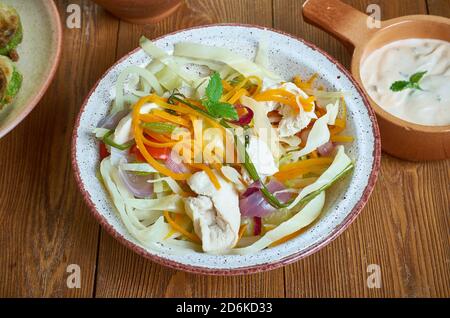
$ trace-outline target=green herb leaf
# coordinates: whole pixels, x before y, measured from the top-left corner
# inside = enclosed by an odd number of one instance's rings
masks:
[[[149,122],[147,123],[142,123],[142,127],[148,129],[152,131],[161,134],[170,133],[174,132],[172,131],[177,128],[177,126],[172,124],[160,122]]]
[[[233,120],[237,120],[240,118],[239,117],[236,110],[233,105],[229,104],[230,103],[218,102],[212,102],[208,101],[204,103],[204,104],[208,112],[208,113],[217,118],[224,118]]]
[[[418,72],[410,76],[409,80],[407,81],[397,81],[393,83],[390,87],[391,90],[395,92],[401,91],[408,88],[413,89],[417,89],[422,90],[422,89],[419,84],[419,82],[422,78],[427,72],[428,71],[424,71],[422,72]]]
[[[410,76],[409,81],[412,83],[418,83],[427,72],[428,71],[424,71],[422,72],[418,72]]]
[[[223,87],[219,73],[215,72],[210,78],[210,79],[205,92],[209,102],[218,102],[220,99],[222,95],[223,91]]]
[[[233,105],[223,102],[219,101],[222,96],[223,91],[223,87],[219,73],[215,72],[211,77],[209,81],[208,85],[206,89],[206,98],[202,102],[206,109],[208,113],[212,116],[216,118],[222,118],[234,120],[238,120],[239,118],[236,110]]]
[[[408,81],[395,81],[390,87],[391,90],[395,92],[401,91],[406,88],[407,88],[409,84],[410,86],[410,82]]]

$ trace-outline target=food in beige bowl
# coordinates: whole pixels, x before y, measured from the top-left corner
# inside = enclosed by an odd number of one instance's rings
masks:
[[[373,188],[380,161],[379,137],[376,122],[364,96],[349,74],[334,60],[313,45],[277,31],[243,25],[213,25],[176,32],[150,42],[141,42],[142,48],[131,52],[114,65],[98,82],[82,106],[74,132],[72,158],[78,184],[93,214],[111,235],[139,254],[165,265],[189,271],[213,274],[238,274],[273,269],[315,252],[342,232],[358,214]],[[174,164],[169,155],[157,149],[172,146],[169,141],[159,147],[151,139],[161,140],[160,132],[178,125],[195,130],[195,117],[207,118],[204,123],[216,126],[243,124],[252,130],[247,149],[250,158],[246,164],[222,164],[244,180],[244,187],[219,167],[206,165],[212,172],[212,178],[205,168],[188,165],[189,172]],[[256,125],[276,129],[280,138],[288,138],[283,150],[293,147],[292,152],[277,160],[268,146],[253,150],[254,131]],[[343,111],[342,94],[346,105],[345,112],[339,112],[339,119],[346,123],[342,134],[355,137],[336,148],[336,153],[321,153],[316,160],[312,152],[331,140],[330,129],[335,129],[338,109]],[[319,107],[312,112],[312,100],[301,92],[302,83],[287,83],[297,75],[306,80],[316,73],[319,82],[313,96],[332,98],[332,103],[318,102]],[[282,206],[256,184],[257,173],[268,186],[275,179],[286,183],[287,188],[277,194],[290,194],[288,199],[278,198]],[[317,169],[318,178],[305,180],[307,173],[303,168],[317,161],[328,161],[326,170]],[[317,195],[300,210],[291,207],[313,188]],[[293,118],[312,119],[297,126],[288,124],[285,131],[279,118]],[[349,164],[355,169],[334,185],[334,172],[345,171]],[[208,69],[216,70],[205,75],[191,65],[200,63]],[[258,79],[266,79],[276,74],[272,82],[259,88]],[[266,98],[276,97],[284,106],[266,104]],[[298,172],[300,180],[313,183],[288,184]],[[228,225],[233,240],[215,240],[224,236]],[[263,231],[256,224],[255,216],[267,226]],[[152,85],[135,86],[143,79]],[[301,134],[311,122],[310,134]],[[220,169],[231,182],[223,182]],[[259,209],[264,201],[270,212]],[[272,107],[280,109],[282,114],[274,115]],[[249,122],[243,119],[252,113],[254,118]],[[123,118],[115,118],[124,108]],[[289,139],[289,133],[302,136]],[[300,113],[283,112],[292,108]],[[157,118],[172,120],[171,125]],[[268,189],[275,197],[278,190]],[[298,108],[303,99],[308,104]],[[291,159],[294,164],[283,169]],[[245,105],[250,108],[239,115]],[[255,170],[250,169],[250,162],[255,165]],[[259,45],[262,38],[267,45]],[[301,137],[306,144],[299,144]]]
[[[0,138],[9,132],[25,118],[39,101],[45,92],[51,81],[55,73],[60,57],[62,38],[62,32],[59,15],[56,7],[53,1],[42,0],[24,1],[4,0],[3,3],[12,7],[18,12],[22,25],[23,39],[17,49],[19,59],[14,65],[23,77],[21,88],[11,104],[6,105],[0,112]]]

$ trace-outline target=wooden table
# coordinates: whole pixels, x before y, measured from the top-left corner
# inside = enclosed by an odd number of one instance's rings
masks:
[[[101,229],[86,207],[74,181],[70,160],[70,144],[74,121],[84,97],[102,74],[119,58],[136,46],[142,33],[151,38],[190,26],[221,22],[239,22],[273,27],[299,36],[316,44],[336,57],[345,65],[349,66],[350,56],[338,42],[323,32],[305,23],[301,14],[302,0],[188,0],[174,16],[155,25],[139,26],[121,22],[87,0],[57,0],[63,22],[67,16],[66,9],[69,4],[78,2],[82,9],[82,29],[64,29],[64,44],[61,64],[52,85],[39,105],[21,125],[0,141],[0,296],[71,297],[336,297],[344,296],[373,297],[409,297],[450,296],[450,161],[415,163],[400,161],[383,153],[381,173],[373,195],[357,220],[336,240],[316,254],[284,268],[261,274],[233,277],[212,277],[188,274],[159,266],[129,251]],[[381,5],[383,19],[412,14],[434,14],[450,17],[450,0],[353,0],[347,2],[364,11],[370,2]],[[380,264],[382,283],[381,288],[370,289],[366,285],[368,264]],[[79,264],[81,271],[81,289],[69,289],[66,284],[68,264]]]

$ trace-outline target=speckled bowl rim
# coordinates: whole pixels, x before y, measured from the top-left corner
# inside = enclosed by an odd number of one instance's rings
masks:
[[[76,160],[76,143],[78,136],[78,129],[80,125],[81,116],[87,104],[89,99],[103,78],[117,65],[139,50],[141,48],[137,48],[124,56],[108,69],[98,81],[91,90],[84,101],[76,120],[72,140],[71,155],[75,178],[83,197],[91,212],[100,224],[109,234],[126,247],[138,254],[157,263],[177,270],[181,270],[196,274],[219,275],[240,275],[256,273],[276,269],[304,258],[318,251],[339,236],[354,220],[359,214],[364,206],[367,202],[372,192],[376,182],[381,163],[381,148],[380,135],[375,113],[370,106],[367,96],[353,77],[338,61],[322,50],[313,44],[300,38],[275,29],[261,26],[247,24],[225,23],[204,25],[178,30],[174,32],[163,35],[154,39],[155,41],[181,32],[198,29],[221,26],[233,26],[255,28],[263,30],[268,30],[280,34],[301,42],[312,49],[319,52],[331,62],[337,66],[340,72],[348,78],[362,98],[372,124],[374,140],[373,158],[374,158],[371,172],[366,186],[359,200],[341,224],[336,227],[327,238],[310,246],[306,249],[290,255],[275,262],[255,265],[230,269],[216,269],[204,267],[188,265],[161,257],[150,253],[143,248],[128,240],[117,232],[109,223],[105,217],[97,211],[81,179],[78,163]]]
[[[43,2],[44,6],[48,6],[48,10],[54,22],[56,35],[55,39],[56,43],[56,53],[52,65],[46,74],[46,78],[39,90],[18,115],[7,125],[0,129],[0,139],[2,138],[10,132],[17,126],[27,117],[40,101],[46,92],[52,81],[56,73],[61,58],[63,34],[61,21],[57,7],[54,1],[52,0]]]

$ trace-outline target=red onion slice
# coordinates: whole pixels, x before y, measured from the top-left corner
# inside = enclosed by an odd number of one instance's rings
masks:
[[[241,215],[245,216],[256,217],[263,217],[268,215],[276,211],[276,208],[270,205],[264,197],[261,191],[261,185],[258,181],[252,184],[242,196],[239,203],[240,207]],[[279,182],[275,180],[271,180],[266,186],[269,191],[273,193],[280,191],[285,190],[285,187]],[[285,192],[275,194],[275,197],[282,202],[287,202],[291,197],[291,193]]]
[[[259,191],[259,188],[260,190],[262,186],[260,181],[255,181],[257,182],[252,183],[241,196],[242,198],[246,198],[247,197],[254,193]]]
[[[98,128],[103,128],[113,130],[111,129],[115,129],[121,119],[125,117],[125,116],[130,112],[126,110],[122,110],[114,114],[110,114],[100,120],[100,121],[97,125]]]
[[[135,197],[140,198],[147,198],[152,196],[153,192],[153,184],[148,182],[150,180],[150,176],[146,175],[140,175],[132,173],[119,169],[119,174],[122,180],[127,188]]]
[[[328,141],[328,142],[324,144],[317,148],[318,153],[322,156],[330,156],[334,150],[335,148],[334,144],[330,141]]]
[[[235,108],[240,109],[244,108],[246,109],[246,113],[239,118],[239,120],[233,121],[231,121],[231,123],[242,126],[247,125],[250,123],[253,118],[254,114],[253,110],[250,108],[246,106],[244,106],[240,104],[236,104],[235,107]]]
[[[254,235],[260,235],[262,231],[262,221],[261,217],[255,217],[253,218],[254,222]]]
[[[173,151],[171,151],[170,154],[165,162],[166,167],[176,173],[189,173],[190,171],[188,167],[182,162],[182,158],[177,154]]]

